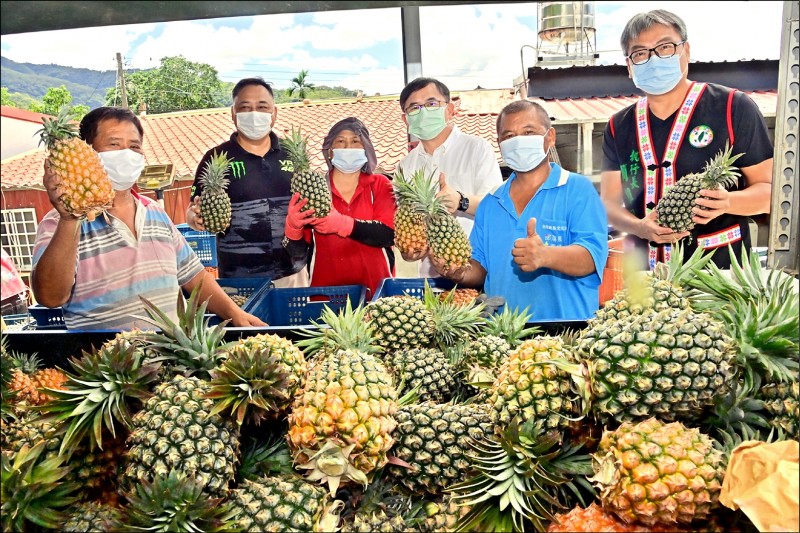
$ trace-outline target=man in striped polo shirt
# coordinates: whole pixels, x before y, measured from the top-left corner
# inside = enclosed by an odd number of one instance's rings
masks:
[[[148,323],[134,318],[147,316],[139,296],[144,296],[173,319],[177,319],[178,290],[191,291],[201,284],[200,300],[209,299],[208,309],[224,319],[230,319],[233,326],[265,326],[262,321],[238,307],[203,267],[198,258],[158,203],[137,194],[132,188],[144,166],[142,124],[128,108],[102,107],[89,112],[80,123],[80,136],[99,153],[115,191],[113,207],[93,221],[81,220],[67,213],[59,196],[59,180],[45,161],[44,185],[54,208],[43,219],[38,227],[33,257],[32,288],[37,302],[48,307],[62,306],[67,329],[118,330],[149,327]]]

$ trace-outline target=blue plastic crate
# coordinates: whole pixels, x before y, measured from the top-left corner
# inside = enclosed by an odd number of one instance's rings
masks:
[[[188,224],[184,223],[182,224],[177,224],[176,227],[180,233],[184,235],[190,232],[195,231]]]
[[[190,232],[184,233],[184,237],[189,245],[197,255],[204,267],[217,267],[216,235],[208,232],[188,231]]]
[[[430,286],[435,290],[445,291],[451,289],[455,286],[454,282],[445,278],[384,278],[371,300],[374,301],[382,297],[407,295],[422,299],[424,294],[425,282],[427,280]]]
[[[338,286],[295,288],[269,288],[258,294],[248,303],[244,306],[244,310],[256,316],[271,326],[294,326],[309,325],[313,319],[318,321],[326,305],[336,312],[345,307],[348,299],[354,308],[364,303],[366,292],[366,287],[359,285]]]
[[[256,295],[272,286],[271,278],[265,277],[256,277],[254,278],[223,278],[217,279],[218,285],[230,296],[246,296],[248,300],[245,305],[251,301]]]
[[[10,331],[15,331],[36,329],[36,322],[30,314],[14,314],[12,315],[3,315],[2,318],[5,330]]]
[[[35,304],[28,307],[28,312],[36,320],[36,329],[66,329],[65,322],[63,316],[62,307],[57,307],[51,308],[43,306],[39,304]]]

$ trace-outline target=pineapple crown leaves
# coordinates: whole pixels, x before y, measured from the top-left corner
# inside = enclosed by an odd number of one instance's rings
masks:
[[[155,475],[152,481],[143,479],[126,495],[128,504],[124,509],[121,521],[125,529],[137,531],[190,531],[219,532],[235,530],[235,514],[231,503],[219,498],[210,497],[203,490],[203,484],[177,470],[171,470],[167,476]]]
[[[23,531],[30,530],[32,525],[47,529],[58,530],[66,517],[63,510],[79,499],[75,492],[80,488],[77,483],[63,481],[71,468],[64,465],[65,456],[55,454],[42,459],[46,446],[45,440],[41,440],[31,448],[26,444],[15,454],[4,452],[0,455],[0,525],[3,531]]]
[[[44,143],[48,150],[52,150],[59,141],[78,137],[78,127],[74,122],[74,115],[73,108],[69,106],[63,106],[55,118],[42,118],[43,127],[34,134],[40,135],[40,145]]]
[[[306,337],[295,344],[301,348],[306,356],[310,357],[320,352],[328,353],[341,349],[350,349],[375,354],[383,349],[374,343],[374,324],[366,318],[366,306],[358,306],[354,309],[349,298],[348,298],[344,307],[337,312],[328,306],[324,305],[319,321],[311,320],[313,328],[298,330],[298,336]]]
[[[190,375],[199,372],[205,374],[216,366],[224,355],[226,346],[224,342],[225,328],[229,320],[224,321],[212,328],[205,316],[208,300],[200,302],[200,292],[202,283],[193,289],[187,302],[181,293],[178,298],[177,324],[165,313],[143,296],[139,296],[149,317],[133,317],[149,322],[162,332],[146,332],[140,337],[148,343],[148,347],[160,353],[151,361],[167,361],[175,363],[179,370],[184,370]]]
[[[689,296],[693,307],[711,314],[725,323],[736,340],[739,351],[739,363],[749,375],[755,372],[772,381],[787,381],[796,380],[798,376],[798,355],[800,351],[800,325],[797,319],[800,306],[794,287],[794,279],[778,269],[772,269],[764,276],[757,252],[742,250],[742,257],[738,259],[730,246],[730,277],[714,264],[710,263],[686,282],[692,288]]]
[[[398,169],[395,173],[393,179],[396,197],[398,205],[409,206],[412,211],[424,215],[427,223],[441,216],[451,216],[443,201],[437,197],[439,181],[435,172],[426,173],[425,169],[421,168],[413,172],[411,176],[407,177],[402,170]]]
[[[294,173],[301,173],[307,171],[310,167],[310,160],[307,149],[307,141],[301,134],[301,128],[292,128],[289,137],[284,137],[281,141],[281,145],[288,155],[293,167],[291,170]]]
[[[740,174],[733,164],[745,153],[740,153],[736,155],[732,155],[733,147],[726,142],[725,148],[719,152],[716,156],[707,162],[700,176],[701,182],[704,188],[713,188],[733,184],[735,180],[739,178]]]
[[[240,464],[237,471],[237,479],[243,480],[258,481],[259,478],[276,474],[288,474],[293,472],[293,460],[286,440],[280,435],[272,435],[265,439],[251,437],[243,449]]]
[[[755,384],[736,380],[725,394],[720,395],[715,398],[714,405],[709,414],[702,421],[703,431],[709,434],[715,434],[723,437],[735,435],[744,440],[750,440],[751,436],[769,427],[769,422],[766,417],[763,401],[753,397]],[[761,380],[756,379],[757,383]]]
[[[488,317],[484,326],[481,332],[490,335],[494,335],[504,339],[510,344],[512,348],[516,347],[525,339],[541,333],[543,331],[538,327],[526,327],[531,317],[527,307],[520,311],[519,308],[511,308],[504,306],[503,311]]]
[[[65,372],[67,378],[63,390],[44,388],[54,399],[46,404],[31,408],[44,412],[42,420],[62,424],[65,428],[65,433],[59,454],[70,453],[88,437],[91,449],[103,449],[102,436],[104,428],[110,431],[113,437],[117,436],[115,420],[128,429],[132,428],[132,412],[138,409],[151,395],[149,388],[158,378],[160,364],[149,362],[143,365],[143,354],[135,345],[119,340],[112,344],[91,352],[84,351],[81,359],[71,358],[70,362],[75,374]]]
[[[678,287],[685,288],[697,275],[704,268],[710,263],[713,256],[713,251],[708,252],[699,247],[694,252],[690,257],[684,259],[683,245],[680,241],[674,245],[673,250],[667,263],[658,263],[653,271],[652,275],[657,279],[661,279],[669,282]]]
[[[242,345],[234,345],[227,353],[226,357],[220,366],[211,371],[210,389],[204,396],[214,400],[214,406],[210,412],[211,416],[229,409],[235,416],[237,424],[241,427],[247,415],[257,426],[269,413],[278,411],[277,404],[288,399],[286,392],[289,372],[281,363],[279,355],[271,352],[268,347],[249,348]]]
[[[476,475],[449,488],[454,500],[473,507],[463,518],[459,530],[466,530],[467,525],[473,527],[478,524],[490,525],[490,521],[500,520],[504,523],[512,523],[514,531],[524,531],[524,522],[531,522],[536,530],[544,530],[557,509],[564,509],[568,491],[582,497],[575,484],[583,476],[591,472],[591,458],[587,455],[578,454],[579,447],[562,444],[563,437],[559,431],[542,431],[541,421],[528,420],[520,425],[520,418],[516,417],[499,435],[470,443],[474,451],[470,456]]]
[[[203,185],[204,191],[207,190],[211,193],[219,193],[225,190],[230,182],[226,177],[231,165],[231,161],[228,157],[226,152],[217,153],[216,150],[207,162],[203,171],[200,177],[200,181]]]
[[[460,305],[453,302],[455,291],[451,291],[443,298],[438,297],[426,279],[424,283],[423,300],[426,308],[431,312],[434,325],[433,343],[439,346],[441,351],[446,351],[446,347],[475,338],[479,333],[481,327],[485,321],[481,315],[484,309],[485,304]]]

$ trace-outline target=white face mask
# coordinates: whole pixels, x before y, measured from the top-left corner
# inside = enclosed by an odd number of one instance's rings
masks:
[[[251,140],[260,140],[267,136],[271,131],[272,117],[272,113],[256,112],[244,112],[236,114],[238,131],[247,138]]]
[[[99,156],[112,183],[113,189],[117,191],[123,191],[131,188],[136,182],[145,166],[145,159],[143,155],[130,149],[99,152]]]
[[[503,159],[508,166],[510,168],[516,172],[526,172],[538,167],[541,162],[546,158],[547,154],[544,148],[544,136],[540,135],[519,135],[501,142],[499,145]]]
[[[368,160],[364,148],[355,148],[351,149],[333,149],[333,156],[331,162],[337,169],[344,173],[353,173],[361,169]]]

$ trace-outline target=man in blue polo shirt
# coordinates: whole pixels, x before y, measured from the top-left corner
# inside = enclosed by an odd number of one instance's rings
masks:
[[[504,161],[514,172],[504,184],[484,198],[477,211],[470,241],[473,249],[470,268],[445,271],[435,263],[438,272],[463,286],[483,287],[488,295],[505,297],[507,306],[521,308],[528,307],[534,321],[561,320],[584,320],[593,316],[599,305],[599,288],[608,253],[607,218],[603,204],[591,181],[584,176],[569,172],[548,160],[547,152],[555,143],[556,135],[546,111],[537,103],[521,100],[509,104],[500,112],[497,122],[498,139]]]

